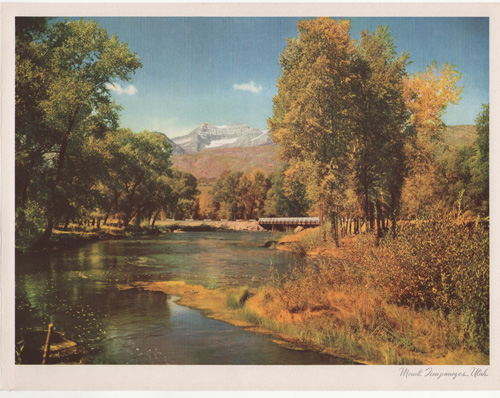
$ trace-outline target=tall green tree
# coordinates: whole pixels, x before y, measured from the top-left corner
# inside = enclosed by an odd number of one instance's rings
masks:
[[[189,173],[175,168],[169,182],[172,193],[170,200],[164,203],[166,212],[173,218],[178,219],[194,218],[196,216],[198,208],[198,201],[197,197],[199,194],[198,186],[196,177]]]
[[[476,177],[478,188],[478,197],[481,203],[481,212],[488,217],[489,213],[489,104],[484,104],[482,110],[476,119],[476,128],[478,135],[478,137],[475,143],[476,153],[476,157],[475,164],[476,162],[478,172]]]
[[[409,57],[406,53],[398,55],[393,40],[387,27],[379,27],[372,33],[366,30],[361,32],[361,39],[355,49],[353,60],[353,89],[356,99],[352,115],[357,127],[357,134],[353,136],[353,152],[355,183],[356,190],[365,213],[373,227],[375,214],[377,215],[379,236],[383,219],[391,216],[394,228],[400,202],[402,185],[405,174],[405,157],[404,150],[406,138],[404,126],[407,122],[408,116],[403,96],[403,82]]]
[[[265,210],[266,215],[270,217],[295,217],[306,216],[310,207],[310,201],[307,199],[305,186],[300,181],[285,177],[285,173],[289,166],[285,163],[281,169],[271,175],[269,179],[271,186],[266,195]]]
[[[214,205],[218,218],[234,220],[241,216],[241,207],[238,201],[238,186],[240,179],[244,173],[240,171],[234,172],[225,171],[215,183],[211,190]]]
[[[476,129],[478,136],[473,144],[459,149],[452,158],[441,161],[438,165],[435,179],[436,183],[434,191],[435,196],[433,206],[445,214],[454,214],[467,217],[474,216],[488,217],[489,213],[489,105],[483,105],[483,109],[476,118]]]
[[[290,163],[290,170],[306,184],[308,195],[321,210],[331,209],[341,205],[349,167],[350,146],[352,141],[353,125],[348,116],[352,107],[353,99],[350,80],[352,76],[351,65],[354,43],[349,34],[350,22],[345,20],[336,21],[328,17],[298,22],[298,37],[289,40],[280,58],[282,73],[278,80],[278,94],[274,97],[273,115],[268,122],[274,141],[279,144],[279,156]]]
[[[48,239],[59,216],[59,204],[70,196],[64,189],[64,178],[68,169],[68,157],[71,150],[78,152],[77,145],[85,142],[85,137],[102,133],[117,126],[117,107],[111,99],[109,84],[128,80],[141,63],[137,55],[131,52],[126,43],[121,43],[116,36],[109,37],[107,32],[92,21],[62,21],[51,24],[44,24],[34,18],[30,29],[30,20],[18,20],[16,43],[16,121],[22,122],[16,126],[16,166],[19,171],[16,196],[21,207],[29,195],[44,207],[47,220],[45,231],[39,240],[41,244]],[[29,169],[32,164],[38,170],[42,169],[47,183],[45,192],[30,191],[29,186],[33,180],[33,174]],[[33,93],[36,99],[31,101],[25,99]],[[37,118],[29,123],[28,118]]]

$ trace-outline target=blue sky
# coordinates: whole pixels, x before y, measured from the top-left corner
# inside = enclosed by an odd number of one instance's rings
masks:
[[[117,102],[123,106],[120,122],[122,127],[130,127],[133,131],[150,130],[162,131],[171,137],[186,134],[202,123],[224,124],[245,123],[260,129],[267,129],[267,119],[272,113],[272,97],[277,93],[276,82],[280,74],[279,55],[286,45],[286,39],[297,35],[296,24],[302,18],[180,18],[176,17],[118,18],[93,18],[111,34],[116,33],[142,60],[143,68],[139,69],[131,82],[120,82],[113,93]],[[408,51],[412,62],[408,70],[412,73],[423,70],[435,59],[441,67],[446,62],[455,64],[463,75],[459,84],[464,87],[460,104],[450,106],[444,118],[446,124],[473,124],[482,104],[489,102],[489,18],[357,18],[351,18],[351,36],[358,41],[362,29],[375,30],[378,25],[388,25],[399,52]]]

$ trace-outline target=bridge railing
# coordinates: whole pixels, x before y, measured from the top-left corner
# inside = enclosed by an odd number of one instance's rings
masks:
[[[320,223],[319,217],[288,217],[286,218],[259,218],[258,221],[260,225],[319,225]]]

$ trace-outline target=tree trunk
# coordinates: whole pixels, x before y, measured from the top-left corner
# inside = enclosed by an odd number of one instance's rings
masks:
[[[339,217],[338,217],[337,213],[335,213],[334,218],[334,240],[337,247],[339,246],[338,225],[339,221]]]
[[[48,219],[46,228],[44,232],[35,242],[32,247],[32,248],[37,249],[39,249],[47,247],[53,230],[53,218],[49,216],[49,219]]]
[[[161,208],[160,206],[154,216],[151,224],[151,228],[154,228],[156,220],[160,212]]]
[[[394,238],[396,238],[397,234],[396,227],[396,215],[394,211],[391,217],[392,220],[391,225],[392,223],[391,227],[392,233]]]
[[[378,246],[383,233],[383,218],[381,206],[379,200],[377,200],[376,205],[377,220],[376,225],[377,223],[376,238],[376,245]]]
[[[369,209],[369,231],[374,231],[375,227],[375,221],[374,206],[373,202],[370,202]],[[367,231],[368,233],[368,229],[367,227]],[[368,223],[367,226],[368,228]]]
[[[141,213],[140,209],[141,211],[140,207],[137,212],[136,218],[135,219],[135,223],[134,223],[136,227],[139,227],[140,226],[141,218]]]

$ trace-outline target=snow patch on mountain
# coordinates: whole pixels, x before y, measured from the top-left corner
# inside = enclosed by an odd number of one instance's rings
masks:
[[[209,145],[205,146],[205,149],[209,148],[213,148],[220,147],[224,145],[231,144],[235,143],[238,139],[239,138],[228,138],[230,139],[225,139],[215,140],[211,141]]]

